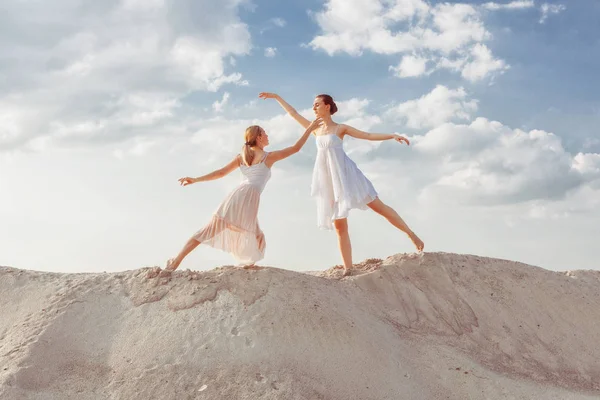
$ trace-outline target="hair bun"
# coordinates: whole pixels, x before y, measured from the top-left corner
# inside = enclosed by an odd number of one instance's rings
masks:
[[[322,99],[323,103],[330,106],[330,113],[331,115],[335,114],[338,110],[337,106],[331,95],[325,94],[321,94],[317,96],[317,97]]]

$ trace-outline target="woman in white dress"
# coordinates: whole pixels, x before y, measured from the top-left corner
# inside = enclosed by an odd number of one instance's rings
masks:
[[[239,167],[243,176],[242,181],[224,200],[213,215],[209,223],[191,237],[177,256],[167,261],[166,270],[175,270],[186,256],[201,243],[231,253],[241,264],[250,266],[264,257],[266,244],[264,235],[259,226],[257,217],[261,193],[271,175],[271,168],[274,163],[284,159],[298,152],[305,144],[312,131],[320,125],[321,121],[318,117],[315,121],[306,125],[304,135],[293,145],[278,151],[267,152],[263,149],[270,143],[267,133],[259,126],[251,126],[245,130],[245,143],[240,154],[236,155],[232,161],[222,168],[205,175],[196,178],[186,177],[178,179],[181,185],[186,186],[194,183],[218,179],[223,177]]]
[[[343,150],[343,139],[345,135],[360,139],[377,141],[394,139],[400,143],[410,144],[405,137],[395,134],[381,134],[364,132],[348,125],[335,123],[331,116],[337,111],[337,107],[330,95],[322,94],[314,98],[313,109],[315,115],[323,121],[321,128],[314,131],[318,150],[313,173],[311,193],[317,200],[318,226],[323,229],[331,229],[335,228],[344,266],[344,275],[348,275],[352,266],[351,244],[348,232],[347,218],[350,210],[370,208],[387,219],[391,224],[407,234],[419,252],[423,250],[424,244],[402,219],[396,211],[381,201],[371,183]],[[263,92],[258,95],[264,99],[271,98],[276,100],[288,114],[304,127],[310,126],[310,122],[300,114],[277,94]]]

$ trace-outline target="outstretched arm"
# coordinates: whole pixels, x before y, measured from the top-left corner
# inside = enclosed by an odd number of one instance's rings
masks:
[[[303,128],[307,128],[311,122],[298,113],[296,110],[278,95],[274,93],[264,92],[259,93],[259,98],[266,99],[272,98],[276,100],[288,114],[298,122]]]
[[[188,177],[181,178],[178,180],[182,186],[186,186],[194,183],[208,181],[217,179],[222,178],[230,173],[234,170],[239,167],[241,159],[239,154],[232,161],[222,168],[214,171],[208,174],[198,177],[194,178]]]
[[[272,165],[272,164],[276,162],[284,159],[298,152],[305,144],[307,140],[310,135],[322,122],[320,118],[318,118],[309,124],[304,133],[298,140],[295,144],[289,147],[276,151],[269,153],[268,160],[268,164]]]
[[[368,133],[347,125],[341,124],[341,128],[342,135],[346,134],[355,138],[360,139],[375,141],[380,141],[394,139],[400,143],[404,142],[408,145],[410,144],[408,139],[403,136],[396,134]]]

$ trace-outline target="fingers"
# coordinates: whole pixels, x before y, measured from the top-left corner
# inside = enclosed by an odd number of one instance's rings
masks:
[[[177,180],[179,181],[181,186],[185,186],[190,184],[192,183],[192,179],[188,177],[184,177],[186,178],[181,178]]]
[[[407,145],[411,144],[410,143],[408,139],[402,136],[398,136],[400,137],[396,137],[395,140],[399,142],[399,143],[406,142]]]
[[[310,129],[314,130],[321,126],[323,122],[322,119],[323,118],[316,118],[316,119],[312,121],[309,127]]]
[[[265,92],[260,92],[259,94],[259,98],[265,99],[274,97],[274,95],[273,93]]]

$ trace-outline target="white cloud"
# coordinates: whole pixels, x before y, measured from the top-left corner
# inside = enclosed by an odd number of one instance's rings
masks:
[[[322,50],[331,55],[343,52],[357,57],[367,50],[380,54],[402,54],[403,58],[398,66],[389,68],[399,77],[419,76],[426,73],[426,64],[431,63],[433,67],[432,71],[444,68],[458,71],[469,81],[477,81],[502,71],[507,67],[505,62],[494,58],[491,52],[483,43],[492,37],[482,22],[480,10],[472,5],[459,3],[455,4],[443,3],[432,6],[421,0],[328,0],[323,11],[315,13],[315,19],[323,33],[314,37],[309,45],[316,50]]]
[[[390,67],[390,69],[394,71],[396,76],[403,78],[410,77],[417,77],[423,75],[427,73],[427,60],[428,59],[412,55],[404,55],[400,63],[397,67]]]
[[[461,57],[452,59],[441,57],[438,62],[438,68],[444,68],[460,72],[462,77],[471,82],[479,81],[492,73],[501,74],[508,70],[509,66],[502,60],[494,58],[490,50],[483,44],[476,44],[471,48],[469,52]]]
[[[471,50],[471,56],[462,69],[461,75],[466,79],[473,82],[483,79],[491,73],[496,72],[501,73],[509,68],[503,60],[495,59],[494,58],[490,50],[483,44],[476,44]]]
[[[562,198],[572,191],[600,179],[600,154],[579,154],[574,156],[563,148],[559,137],[551,133],[539,130],[524,131],[510,128],[498,122],[490,121],[484,118],[478,118],[469,125],[460,125],[449,123],[432,130],[416,141],[415,149],[437,162],[437,178],[423,190],[423,196],[430,199],[443,199],[447,202],[452,200],[469,204],[509,204],[535,200],[553,200]]]
[[[226,83],[241,83],[241,74],[235,73],[228,75],[224,75],[224,68],[223,51],[219,48],[210,49],[206,47],[204,42],[201,38],[187,37],[182,37],[175,42],[170,55],[177,75],[184,79],[190,88],[213,91],[219,90],[220,86]],[[245,27],[238,33],[242,36],[246,35]],[[234,32],[231,36],[237,36]],[[229,28],[235,30],[234,26]]]
[[[275,56],[277,52],[277,48],[270,47],[266,47],[264,53],[265,57],[271,58]]]
[[[593,148],[597,146],[600,146],[600,138],[593,138],[589,137],[585,139],[583,143],[583,147],[584,149],[588,149]]]
[[[264,23],[260,31],[261,34],[270,30],[278,28],[282,28],[286,26],[288,22],[284,19],[280,17],[270,18],[266,23]]]
[[[78,123],[66,125],[57,120],[50,123],[51,138],[53,136],[58,138],[71,137],[92,137],[106,128],[104,121],[95,121],[92,120],[88,121],[82,121]]]
[[[125,10],[135,12],[151,12],[159,10],[164,8],[166,4],[166,0],[123,0],[121,3],[121,7]]]
[[[272,24],[276,26],[281,28],[282,27],[286,26],[286,21],[282,18],[276,17],[278,18],[272,18],[270,21]]]
[[[455,90],[450,89],[442,85],[438,85],[429,93],[416,100],[410,100],[386,110],[386,117],[405,123],[407,127],[416,129],[423,128],[430,128],[438,126],[449,121],[464,120],[470,120],[472,113],[477,110],[477,100],[467,100],[467,93],[462,87]]]
[[[138,157],[147,154],[150,149],[157,146],[160,142],[160,140],[154,139],[150,139],[143,137],[135,137],[127,142],[119,144],[119,147],[113,150],[113,156],[120,160],[124,159],[129,156],[136,156]]]
[[[10,143],[21,136],[22,125],[25,121],[27,117],[27,113],[23,112],[17,108],[10,109],[8,104],[4,104],[0,103],[0,145]]]
[[[535,6],[534,0],[517,0],[519,1],[514,1],[507,3],[503,3],[489,2],[482,5],[483,8],[494,11],[497,10],[507,10],[524,9],[531,8]]]
[[[112,106],[119,110],[112,118],[114,122],[121,123],[124,127],[129,126],[141,127],[154,125],[162,120],[168,119],[174,116],[175,111],[180,105],[179,100],[160,93],[149,93],[139,92],[125,95],[115,102]]]
[[[231,68],[235,67],[235,58],[248,54],[252,45],[248,28],[238,17],[241,1],[207,2],[160,0],[142,1],[136,0],[96,3],[74,8],[70,2],[63,0],[49,4],[40,4],[33,8],[20,1],[10,0],[5,9],[5,17],[15,22],[2,44],[2,53],[17,61],[0,65],[0,76],[9,77],[0,81],[0,103],[3,112],[0,118],[5,122],[0,130],[0,151],[12,151],[16,149],[44,149],[51,145],[71,141],[86,145],[125,141],[140,134],[139,129],[152,126],[144,131],[149,135],[160,134],[174,118],[183,119],[181,113],[187,111],[180,102],[190,91],[216,91],[228,84],[247,85],[241,74]],[[28,34],[32,29],[37,32],[35,40]]]
[[[594,153],[579,153],[574,157],[573,164],[573,168],[583,175],[598,177],[600,177],[600,154]]]
[[[222,112],[229,99],[230,95],[230,93],[229,92],[225,92],[222,97],[221,101],[215,101],[212,106],[213,106],[213,110],[216,112]]]
[[[582,186],[566,194],[564,198],[553,201],[536,200],[529,203],[529,211],[524,218],[537,219],[553,219],[551,220],[563,219],[579,215],[589,215],[600,209],[600,190],[594,188],[588,184],[583,184]]]
[[[549,16],[553,14],[558,14],[566,10],[566,6],[561,4],[553,4],[545,3],[540,6],[541,16],[539,22],[541,24],[545,23]]]

